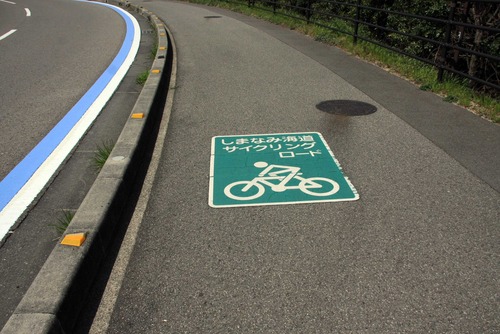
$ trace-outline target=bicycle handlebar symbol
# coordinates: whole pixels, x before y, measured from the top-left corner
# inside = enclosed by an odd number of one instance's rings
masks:
[[[338,183],[330,179],[322,177],[316,177],[304,178],[300,172],[300,167],[277,165],[270,165],[266,162],[261,161],[254,164],[255,167],[265,169],[256,177],[249,181],[236,181],[226,186],[223,193],[229,198],[240,201],[257,199],[263,195],[265,191],[264,185],[269,186],[274,192],[282,192],[294,189],[299,189],[304,193],[313,196],[329,196],[338,192],[340,188]],[[288,185],[291,180],[299,181],[298,185]],[[270,172],[274,169],[278,171]]]

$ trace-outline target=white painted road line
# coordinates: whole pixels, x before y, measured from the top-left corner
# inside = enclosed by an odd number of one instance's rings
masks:
[[[0,0],[0,2],[2,2],[15,5],[16,3],[10,1],[4,0]]]
[[[3,40],[4,39],[12,34],[17,31],[17,29],[13,29],[3,35],[1,37],[0,35],[0,40]]]
[[[126,24],[126,34],[123,45],[113,61],[97,81],[58,124],[46,136],[0,183],[0,241],[4,237],[49,181],[62,163],[77,144],[111,97],[131,65],[138,51],[140,39],[140,31],[138,22],[132,15],[120,8],[106,4],[94,2],[88,2],[94,5],[100,5],[110,7],[121,15]]]
[[[27,18],[28,17],[32,16],[31,15],[31,12],[29,8],[25,8]]]

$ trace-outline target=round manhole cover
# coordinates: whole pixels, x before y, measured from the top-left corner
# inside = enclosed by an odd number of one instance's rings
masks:
[[[327,100],[329,101],[324,101],[317,104],[315,107],[321,111],[337,115],[350,116],[359,116],[371,114],[377,111],[376,107],[368,103],[359,101],[351,100]]]

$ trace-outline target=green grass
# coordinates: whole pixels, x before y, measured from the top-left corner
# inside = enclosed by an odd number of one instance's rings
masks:
[[[136,83],[142,86],[144,85],[149,75],[149,71],[144,71],[138,75],[136,79]]]
[[[150,52],[150,59],[153,60],[156,58],[158,47],[158,43],[155,39],[155,42],[154,42]]]
[[[96,145],[96,149],[93,156],[91,161],[92,165],[97,172],[99,172],[102,168],[107,160],[114,146],[113,142],[108,141],[104,141],[100,145]]]
[[[75,214],[75,212],[74,211],[66,210],[62,210],[59,215],[56,222],[57,223],[51,224],[49,226],[54,228],[59,238],[60,237],[64,234],[64,233],[72,220]]]
[[[152,25],[151,24],[151,28],[153,31],[153,44],[150,51],[150,60],[154,60],[156,57],[158,46],[158,34],[156,28]]]
[[[423,90],[430,91],[440,95],[446,102],[455,103],[468,109],[475,113],[496,123],[500,123],[500,104],[499,100],[489,95],[474,90],[469,87],[467,80],[460,80],[453,77],[445,77],[443,82],[437,82],[437,71],[435,67],[401,55],[376,45],[361,41],[354,45],[351,37],[314,24],[308,24],[304,21],[281,15],[276,15],[271,12],[241,4],[235,4],[222,1],[206,0],[187,0],[190,2],[203,4],[227,9],[244,14],[266,20],[275,24],[289,28],[310,36],[318,41],[339,47],[351,54],[370,62],[374,63],[392,73],[400,76],[412,82]],[[320,23],[348,32],[352,29],[347,23],[338,20]],[[297,17],[299,14],[289,12]]]

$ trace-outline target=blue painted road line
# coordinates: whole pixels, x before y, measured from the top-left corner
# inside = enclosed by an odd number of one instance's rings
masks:
[[[138,24],[132,16],[121,9],[107,4],[102,3],[92,2],[92,4],[96,4],[108,7],[116,11],[124,20],[126,24],[126,34],[121,48],[112,62],[105,71],[94,84],[74,106],[56,125],[33,149],[0,183],[0,214],[33,176],[40,167],[63,141],[70,132],[86,113],[101,96],[104,91],[117,76],[120,71],[121,76],[116,86],[121,81],[137,52],[139,41],[137,41],[138,35]],[[5,222],[0,219],[0,231],[5,230]],[[125,62],[128,65],[126,69],[123,69]],[[5,235],[0,233],[0,239]],[[113,92],[117,88],[113,87]],[[108,99],[113,94],[110,93]],[[15,223],[15,220],[9,227]]]

